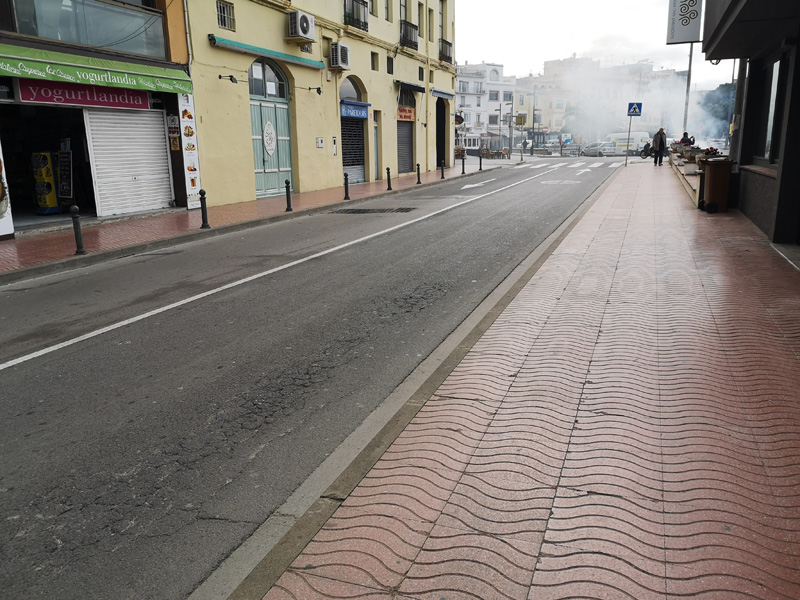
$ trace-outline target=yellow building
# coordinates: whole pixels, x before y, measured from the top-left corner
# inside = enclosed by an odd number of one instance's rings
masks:
[[[191,67],[203,188],[207,190],[209,204],[235,203],[284,193],[286,179],[296,192],[343,186],[345,172],[351,184],[385,179],[387,167],[393,176],[414,171],[418,163],[423,172],[453,163],[455,137],[454,104],[455,68],[453,62],[454,0],[343,0],[326,2],[274,0],[243,0],[206,2],[188,0],[188,18],[191,46]]]

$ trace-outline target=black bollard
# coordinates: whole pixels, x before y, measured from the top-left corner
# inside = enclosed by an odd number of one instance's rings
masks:
[[[210,227],[208,220],[206,192],[203,188],[199,192],[200,200],[201,214],[202,220],[201,229],[209,229]]]
[[[290,180],[286,178],[285,182],[286,194],[286,199],[287,207],[285,212],[292,212],[293,210],[291,203],[291,199]]]
[[[441,179],[445,179],[444,170],[445,166],[445,162],[443,159],[441,162]]]
[[[420,164],[418,163],[416,164],[417,180],[416,184],[421,184],[420,173]]]
[[[350,200],[349,191],[349,175],[348,173],[344,173],[344,189],[345,191],[344,200]]]
[[[391,181],[390,168],[388,167],[386,168],[387,176],[387,190],[391,191],[392,190]]]
[[[479,171],[482,171],[482,155],[483,154],[479,155]]]
[[[464,175],[465,173],[465,156],[462,156],[462,173],[460,174]]]
[[[74,204],[70,208],[71,216],[73,220],[73,225],[76,243],[76,255],[81,255],[88,254],[84,246],[80,222],[79,207]]]
[[[520,152],[520,162],[523,162],[523,150],[521,147]]]

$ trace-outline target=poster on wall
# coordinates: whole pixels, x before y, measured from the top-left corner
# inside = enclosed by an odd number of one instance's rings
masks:
[[[38,206],[37,210],[37,214],[42,215],[59,213],[60,209],[58,204],[56,176],[56,167],[53,162],[53,154],[48,152],[37,152],[32,154],[31,160],[33,169],[35,192]]]
[[[189,94],[178,94],[179,103],[181,146],[183,157],[184,172],[187,194],[187,209],[193,209],[200,208],[199,192],[201,188],[199,166],[195,117],[194,112],[193,96]]]
[[[10,196],[6,181],[7,181],[2,152],[2,146],[0,143],[0,238],[11,235],[13,235],[14,230],[10,204]]]

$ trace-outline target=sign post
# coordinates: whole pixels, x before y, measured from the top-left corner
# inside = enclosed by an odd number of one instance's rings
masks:
[[[628,132],[627,145],[625,155],[625,166],[627,166],[628,160],[628,156],[631,145],[630,135],[632,122],[632,118],[635,116],[640,117],[642,110],[642,103],[640,102],[638,103],[630,103],[628,104],[629,128]]]

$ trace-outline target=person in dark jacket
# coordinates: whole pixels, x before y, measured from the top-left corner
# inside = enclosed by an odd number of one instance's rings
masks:
[[[653,139],[652,147],[654,159],[654,166],[662,166],[663,157],[666,153],[666,135],[662,126],[655,135]]]
[[[688,132],[684,132],[683,135],[682,139],[680,141],[681,144],[692,146],[695,144],[695,140],[694,136],[689,136]]]

